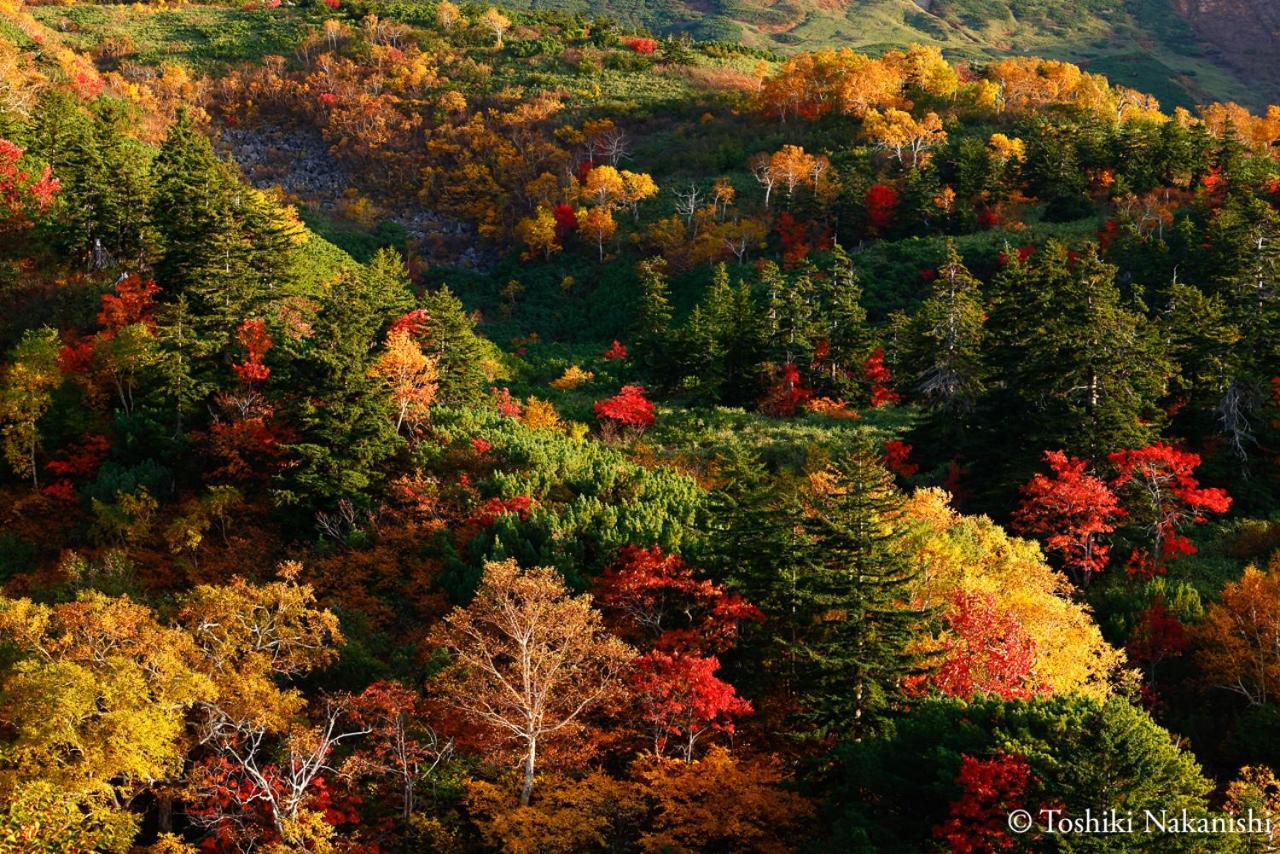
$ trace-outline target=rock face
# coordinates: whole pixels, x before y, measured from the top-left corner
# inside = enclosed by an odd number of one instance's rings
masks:
[[[1171,0],[1175,11],[1187,19],[1202,38],[1220,51],[1220,61],[1232,67],[1246,80],[1263,82],[1274,88],[1280,84],[1280,1],[1276,0]]]

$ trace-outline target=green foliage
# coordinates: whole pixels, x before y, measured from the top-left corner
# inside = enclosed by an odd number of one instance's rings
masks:
[[[893,734],[885,739],[846,743],[840,750],[831,783],[836,794],[829,803],[836,830],[832,843],[853,850],[918,850],[928,844],[931,831],[948,817],[948,804],[963,795],[954,781],[963,755],[986,759],[999,752],[1025,757],[1034,778],[1023,807],[1035,814],[1041,808],[1062,808],[1065,815],[1082,816],[1087,808],[1098,816],[1113,808],[1121,815],[1134,814],[1141,823],[1144,809],[1178,816],[1183,808],[1192,816],[1209,816],[1206,797],[1211,788],[1194,759],[1145,713],[1119,698],[1100,703],[1091,699],[1067,697],[1032,701],[987,701],[925,700],[896,722]],[[1198,850],[1224,841],[1171,833],[1158,838],[1162,850]],[[1129,850],[1127,837],[1071,837],[1086,850]]]

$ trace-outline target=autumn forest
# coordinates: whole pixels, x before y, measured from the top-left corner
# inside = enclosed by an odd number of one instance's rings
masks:
[[[1020,56],[971,60],[915,43],[862,54],[840,46],[783,54],[572,13],[431,0],[250,0],[242,4],[0,3],[0,852],[311,852],[1270,851],[1280,834],[1280,108],[1216,100],[1175,105],[1066,61]],[[1180,816],[1178,833],[1063,833],[1051,821],[1110,812]]]

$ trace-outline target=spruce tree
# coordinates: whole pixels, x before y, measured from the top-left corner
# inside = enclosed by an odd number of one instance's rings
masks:
[[[862,305],[863,292],[850,256],[838,242],[832,249],[830,273],[818,281],[819,297],[823,306],[819,318],[823,328],[820,333],[826,346],[826,353],[822,360],[822,381],[835,397],[847,399],[853,397],[860,381],[861,367],[872,351],[872,335],[867,323],[866,312]]]
[[[989,461],[999,468],[1032,464],[1043,450],[1063,448],[1076,455],[1097,456],[1121,448],[1142,446],[1152,438],[1162,415],[1156,404],[1165,392],[1172,370],[1153,326],[1146,321],[1139,306],[1126,307],[1115,283],[1115,268],[1102,262],[1092,248],[1075,258],[1062,243],[1050,242],[1028,262],[1012,261],[993,282],[988,359],[997,388],[986,398],[984,421],[989,434],[983,443],[1002,459]],[[1014,478],[1023,478],[1024,472],[1014,470]]]

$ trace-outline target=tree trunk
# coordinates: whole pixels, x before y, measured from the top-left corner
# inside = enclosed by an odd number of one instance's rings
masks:
[[[530,740],[528,744],[528,748],[525,759],[524,776],[524,781],[520,798],[520,802],[521,806],[529,806],[534,779],[534,772],[536,756],[536,740]]]

